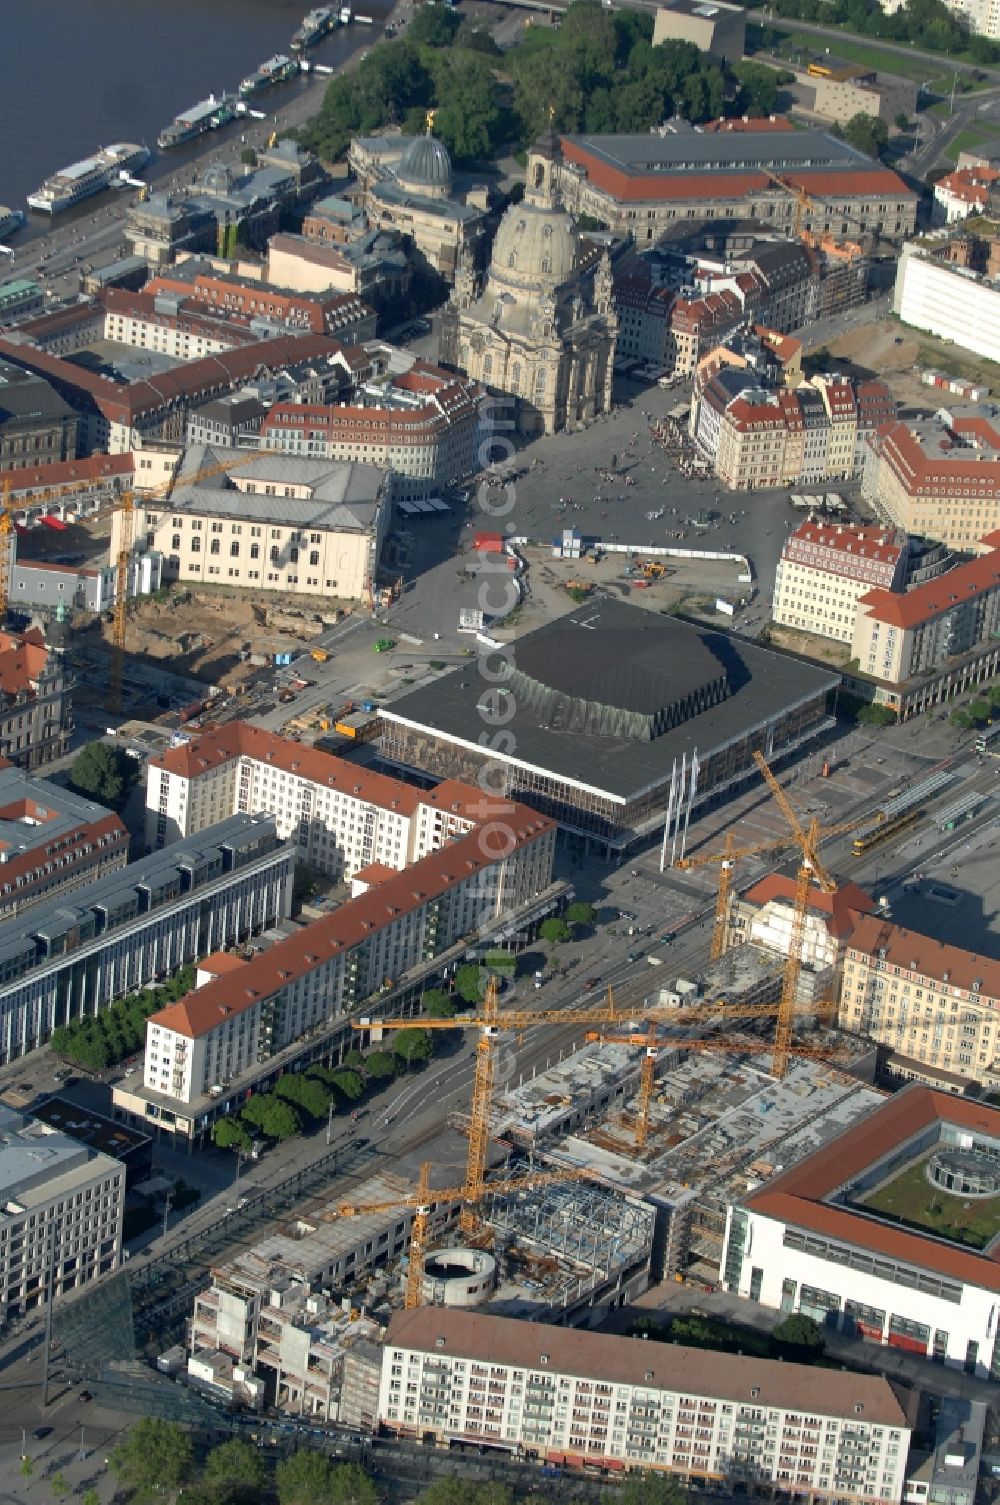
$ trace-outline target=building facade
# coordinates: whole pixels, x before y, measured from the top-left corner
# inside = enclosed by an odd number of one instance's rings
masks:
[[[43,1044],[55,1028],[171,974],[211,950],[241,941],[289,914],[294,854],[278,841],[270,817],[232,816],[201,835],[104,877],[73,902],[63,897],[31,907],[24,922],[0,944],[0,1060],[7,1062]]]
[[[287,454],[347,462],[362,460],[385,468],[391,475],[393,500],[400,503],[436,494],[477,469],[481,393],[475,384],[419,360],[410,370],[389,380],[362,387],[352,402],[326,406],[291,403],[273,404],[261,429],[261,447]]]
[[[1000,632],[1000,530],[980,540],[980,547],[990,550],[901,595],[877,588],[858,597],[851,652],[862,672],[894,685],[931,675],[979,650],[991,651]]]
[[[0,470],[17,470],[57,464],[73,459],[77,452],[77,418],[72,408],[52,385],[39,375],[22,370],[12,363],[0,362]]]
[[[907,542],[884,528],[822,523],[810,520],[793,531],[784,547],[777,566],[772,615],[774,622],[846,643],[853,641],[858,599],[876,587],[889,592],[901,590],[906,575]]]
[[[883,1106],[784,1172],[770,1178],[730,1208],[722,1264],[724,1289],[785,1312],[801,1312],[823,1324],[962,1369],[979,1377],[996,1379],[1000,1371],[997,1319],[1000,1273],[989,1251],[958,1242],[945,1231],[879,1215],[866,1201],[877,1187],[926,1157],[946,1162],[964,1145],[993,1162],[1000,1145],[1000,1113],[994,1108],[914,1083],[886,1099]]]
[[[358,600],[364,598],[375,576],[392,511],[391,479],[386,471],[369,464],[320,460],[288,455],[263,455],[237,470],[235,453],[233,471],[199,478],[199,472],[224,461],[222,452],[197,445],[186,452],[169,499],[151,500],[136,505],[133,524],[138,550],[162,555],[165,580],[207,581],[237,589],[249,588],[325,599]],[[113,514],[109,560],[117,559],[122,515]]]
[[[995,1088],[1000,1079],[1000,962],[942,943],[872,916],[859,923],[851,937],[845,956],[839,1018],[843,1028],[868,1036],[913,1061],[965,1077],[985,1087]]]
[[[0,632],[0,756],[26,770],[35,770],[68,752],[73,723],[69,681],[61,652],[48,647],[39,629],[33,628],[24,633]]]
[[[191,1115],[198,1105],[238,1084],[242,1073],[342,1012],[346,1015],[420,961],[430,959],[496,916],[518,908],[550,884],[555,843],[555,824],[521,807],[495,800],[496,816],[372,887],[250,961],[235,974],[220,977],[148,1019],[144,1080],[149,1116]],[[492,858],[483,854],[496,848],[495,835],[506,855]]]
[[[7,919],[34,905],[67,891],[101,881],[104,876],[124,867],[128,860],[129,834],[119,817],[94,802],[59,786],[27,775],[19,767],[0,765],[0,920]]]
[[[808,1500],[901,1501],[910,1433],[901,1407],[886,1379],[681,1348],[664,1349],[633,1339],[478,1314],[424,1309],[394,1313],[384,1339],[378,1418],[395,1435],[484,1443],[516,1455],[531,1454],[551,1463],[668,1472],[683,1480],[747,1489],[764,1485],[777,1496]]]
[[[656,133],[561,137],[561,160],[553,171],[556,200],[574,214],[588,213],[618,236],[631,236],[640,246],[658,241],[666,229],[688,218],[757,221],[785,233],[802,231],[852,242],[866,236],[898,244],[914,231],[917,196],[900,177],[819,130],[794,131],[787,121],[722,122],[718,130],[697,128],[676,119]]]
[[[484,286],[480,289],[471,257],[464,257],[442,325],[441,358],[487,388],[505,393],[516,400],[516,421],[522,434],[551,433],[572,427],[610,409],[617,330],[610,259],[592,247],[586,251],[572,218],[554,203],[553,171],[560,154],[557,139],[550,133],[532,149],[525,200],[508,208],[498,229]]]
[[[91,1149],[45,1124],[0,1105],[0,1187],[3,1197],[0,1236],[4,1257],[0,1265],[0,1331],[15,1319],[43,1311],[50,1296],[57,1299],[114,1271],[120,1264],[126,1169],[117,1159]]]
[[[1000,428],[987,413],[968,415],[961,414],[891,423],[870,441],[862,470],[862,493],[885,521],[909,533],[938,540],[953,549],[980,552],[988,547],[983,538],[996,528],[1000,495]]]

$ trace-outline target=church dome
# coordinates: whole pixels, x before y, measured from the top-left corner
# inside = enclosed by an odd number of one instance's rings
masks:
[[[414,189],[447,193],[452,185],[452,163],[448,152],[444,145],[428,132],[415,138],[405,149],[399,163],[397,177],[401,184]]]
[[[562,210],[524,202],[508,208],[502,219],[494,242],[490,271],[491,279],[508,286],[530,292],[550,291],[569,281],[579,266],[579,238],[573,219]]]

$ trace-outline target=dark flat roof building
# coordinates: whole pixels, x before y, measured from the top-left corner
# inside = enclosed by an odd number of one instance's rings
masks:
[[[804,744],[829,725],[828,702],[838,679],[830,673],[717,632],[608,599],[598,599],[486,656],[487,677],[470,664],[381,708],[383,756],[399,766],[438,777],[453,776],[475,782],[485,764],[503,768],[503,792],[552,816],[568,831],[594,837],[617,850],[662,824],[669,806],[680,820],[683,806],[697,807],[756,774],[751,752],[759,747],[771,759]]]

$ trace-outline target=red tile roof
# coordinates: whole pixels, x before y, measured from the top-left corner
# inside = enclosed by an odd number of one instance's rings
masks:
[[[811,887],[808,905],[809,909],[829,917],[826,922],[829,933],[837,939],[851,936],[862,916],[877,912],[874,900],[856,884],[849,882],[840,886],[833,896],[815,886]],[[744,896],[748,902],[761,907],[773,901],[783,901],[793,905],[797,886],[795,878],[777,874],[770,874],[751,887]]]
[[[23,634],[0,632],[0,692],[10,697],[33,690],[46,665],[49,652],[39,629],[31,629]]]
[[[738,1355],[722,1355],[702,1349],[650,1343],[634,1338],[466,1311],[426,1307],[392,1313],[383,1345],[459,1359],[558,1373],[608,1384],[633,1385],[796,1411],[801,1410],[853,1420],[862,1411],[866,1423],[904,1428],[908,1423],[899,1400],[886,1378]]]
[[[291,980],[309,973],[333,955],[359,945],[375,931],[492,866],[494,858],[484,853],[480,830],[473,830],[400,872],[381,885],[341,905],[334,913],[315,921],[251,959],[237,976],[226,976],[199,989],[153,1015],[150,1022],[193,1039],[208,1033],[226,1016],[239,1013],[286,987]],[[517,849],[553,830],[554,822],[518,804],[502,805],[504,829]]]
[[[893,593],[882,589],[873,590],[860,597],[858,604],[868,617],[899,628],[913,628],[946,612],[958,603],[1000,589],[1000,548],[995,548],[904,594]]]
[[[23,491],[74,489],[106,479],[131,478],[134,468],[134,454],[130,453],[118,455],[97,454],[89,457],[22,469],[0,470],[0,487],[8,481],[11,485],[11,494],[16,497]]]
[[[840,1187],[937,1120],[1000,1140],[1000,1110],[954,1094],[938,1092],[915,1083],[894,1095],[873,1113],[745,1198],[744,1205],[755,1213],[832,1238],[850,1247],[858,1247],[988,1290],[1000,1292],[1000,1248],[985,1254],[951,1245],[939,1237],[878,1222],[877,1217],[823,1201]]]
[[[216,977],[238,971],[245,967],[247,963],[245,959],[233,953],[218,951],[212,953],[199,962],[196,969],[201,973],[209,973]]]
[[[869,918],[860,922],[851,938],[850,949],[876,960],[883,949],[887,965],[942,982],[946,979],[950,988],[978,996],[985,1001],[995,1000],[1000,1004],[1000,960],[937,941],[921,933],[912,931],[877,918]]]

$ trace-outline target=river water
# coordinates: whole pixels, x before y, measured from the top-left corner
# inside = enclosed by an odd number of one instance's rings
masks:
[[[290,38],[314,0],[0,0],[0,50],[4,78],[0,91],[0,203],[23,209],[25,197],[51,173],[109,143],[124,140],[144,143],[156,154],[156,134],[179,113],[214,92],[235,91],[239,81],[276,52],[290,53]],[[307,54],[311,61],[336,68],[360,45],[374,43],[383,28],[352,25],[333,32]],[[267,90],[249,102],[273,114],[307,86],[302,79]],[[155,179],[159,166],[178,164],[206,147],[212,137],[205,138],[165,155],[147,169]],[[390,9],[389,0],[374,0],[361,8],[378,19]],[[237,123],[218,133],[220,142],[240,128]]]

